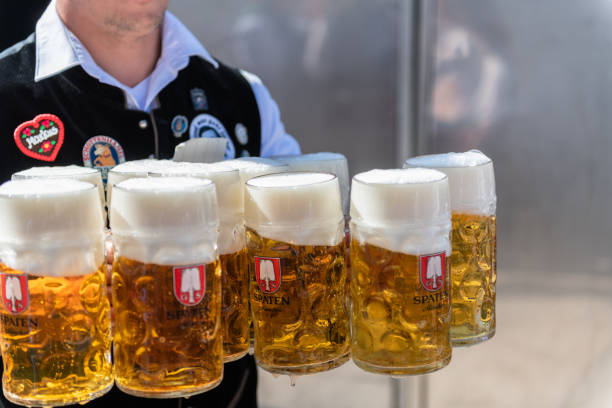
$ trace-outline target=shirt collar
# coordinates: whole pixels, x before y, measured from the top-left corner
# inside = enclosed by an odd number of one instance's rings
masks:
[[[36,25],[36,55],[35,80],[37,82],[61,73],[75,66],[82,65],[87,68],[92,64],[103,72],[95,63],[87,51],[73,34],[69,31],[60,18],[56,10],[56,1],[52,0]],[[187,66],[190,56],[199,56],[210,63],[217,69],[218,64],[193,34],[168,10],[165,15],[162,32],[162,52],[155,71],[168,69],[177,72]],[[90,70],[86,69],[91,76]],[[156,72],[152,74],[153,78]]]

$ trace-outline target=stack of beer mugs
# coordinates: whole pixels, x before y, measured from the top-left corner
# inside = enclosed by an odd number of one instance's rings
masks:
[[[479,151],[410,158],[402,169],[376,170],[354,175],[349,197],[348,164],[342,154],[326,153],[271,159],[249,158],[206,164],[151,160],[129,161],[109,171],[106,201],[114,250],[110,300],[107,294],[104,258],[105,216],[100,201],[104,196],[100,173],[79,166],[36,168],[14,174],[13,180],[0,186],[0,341],[4,366],[3,391],[9,400],[26,406],[83,403],[106,393],[114,382],[126,393],[151,399],[188,396],[214,388],[222,380],[223,364],[245,356],[252,335],[257,365],[272,373],[299,375],[334,369],[352,358],[356,365],[369,372],[396,376],[428,373],[450,364],[452,346],[474,345],[495,335],[496,231],[496,195],[492,161]],[[348,253],[344,241],[348,216],[352,241]]]

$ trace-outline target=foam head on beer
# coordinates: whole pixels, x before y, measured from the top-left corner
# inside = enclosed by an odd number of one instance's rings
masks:
[[[217,230],[219,225],[215,186],[211,180],[182,177],[151,177],[129,179],[115,185],[110,212],[110,224],[117,251],[123,256],[139,262],[166,265],[213,262],[217,259]]]
[[[352,233],[359,241],[381,247],[393,251],[415,255],[434,250],[446,250],[450,255],[450,246],[448,235],[451,227],[448,179],[445,174],[435,170],[422,168],[407,169],[373,170],[354,176],[351,189],[351,214],[352,224],[357,228],[351,228]]]
[[[67,178],[91,183],[97,186],[102,204],[104,205],[104,187],[100,171],[96,169],[73,165],[67,166],[43,166],[35,167],[12,174],[12,180],[35,179],[35,178],[50,179]]]
[[[9,181],[0,186],[0,258],[8,267],[34,275],[47,276],[78,276],[92,273],[98,269],[103,261],[103,239],[104,221],[97,188],[93,184],[75,180],[74,179],[33,179]]]
[[[213,164],[181,162],[169,167],[149,173],[153,177],[191,177],[201,179],[210,179],[215,185],[218,203],[219,219],[221,224],[219,242],[219,251],[222,255],[236,252],[244,247],[244,233],[237,234],[236,227],[242,225],[243,219],[242,201],[243,189],[238,169],[227,166],[222,162]]]
[[[491,159],[477,149],[461,153],[450,153],[419,156],[406,160],[404,167],[425,167],[439,170],[448,176],[451,195],[451,204],[453,212],[482,214],[489,215],[494,214],[496,209],[496,200],[495,181],[493,163]]]
[[[254,177],[270,174],[286,172],[290,170],[287,164],[271,159],[259,157],[246,157],[235,159],[218,162],[239,170],[241,179],[243,184],[248,180]]]
[[[300,171],[321,172],[325,172],[334,174],[338,177],[342,199],[342,204],[343,212],[348,215],[349,209],[349,190],[350,186],[348,164],[346,157],[339,153],[323,152],[309,154],[288,156],[278,156],[273,159],[289,165],[289,171],[295,172]]]
[[[114,167],[109,171],[108,176],[107,187],[108,191],[107,204],[110,205],[113,186],[120,182],[134,178],[144,178],[148,177],[149,173],[158,170],[174,166],[175,162],[168,160],[145,159],[124,162]]]
[[[246,185],[245,206],[245,222],[248,227],[252,228],[264,237],[297,245],[337,245],[343,238],[344,223],[338,179],[335,175],[327,173],[299,172],[292,172],[257,177],[249,180]]]

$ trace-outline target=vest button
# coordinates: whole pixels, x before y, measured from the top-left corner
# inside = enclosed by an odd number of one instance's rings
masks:
[[[141,128],[139,129],[145,130],[147,129],[149,125],[147,120],[143,119],[144,120],[139,121],[138,126]]]

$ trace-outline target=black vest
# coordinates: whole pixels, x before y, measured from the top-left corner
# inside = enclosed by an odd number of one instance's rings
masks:
[[[249,83],[237,70],[220,63],[218,69],[202,58],[192,57],[187,67],[179,72],[178,77],[157,96],[158,107],[149,113],[127,109],[124,91],[101,82],[90,76],[79,66],[34,83],[36,58],[34,34],[27,39],[0,54],[0,136],[4,141],[0,142],[0,181],[8,180],[12,173],[35,166],[76,164],[97,166],[150,157],[171,158],[176,145],[193,137],[227,137],[229,158],[261,154],[261,122],[256,100]],[[42,114],[52,114],[63,124],[63,140],[60,145],[59,135],[50,136],[40,131],[39,122],[35,128],[26,124]],[[107,149],[107,160],[96,161],[97,145],[109,145],[111,155]],[[24,133],[14,136],[15,130],[25,124]],[[30,132],[44,135],[38,138],[30,136]]]
[[[91,77],[80,67],[75,67],[49,78],[34,83],[35,63],[35,37],[31,37],[0,54],[0,182],[8,180],[13,173],[34,166],[84,164],[109,167],[123,160],[132,160],[152,157],[171,158],[176,145],[189,139],[191,134],[195,137],[228,137],[234,147],[235,155],[259,155],[261,148],[261,124],[257,103],[249,83],[237,70],[221,64],[216,68],[202,58],[192,57],[189,64],[158,96],[158,108],[149,113],[126,109],[125,94],[119,89],[102,83]],[[187,399],[161,400],[145,400],[124,394],[115,388],[104,396],[86,405],[90,407],[128,406],[167,407],[256,407],[256,368],[252,356],[224,365],[224,379],[218,387],[208,392]],[[36,126],[27,123],[44,114],[54,115],[58,120],[45,116],[37,121]],[[16,407],[1,395],[0,407]],[[63,141],[60,147],[59,122],[61,123]],[[196,125],[191,133],[189,128],[195,119]],[[103,157],[104,146],[111,154]]]

